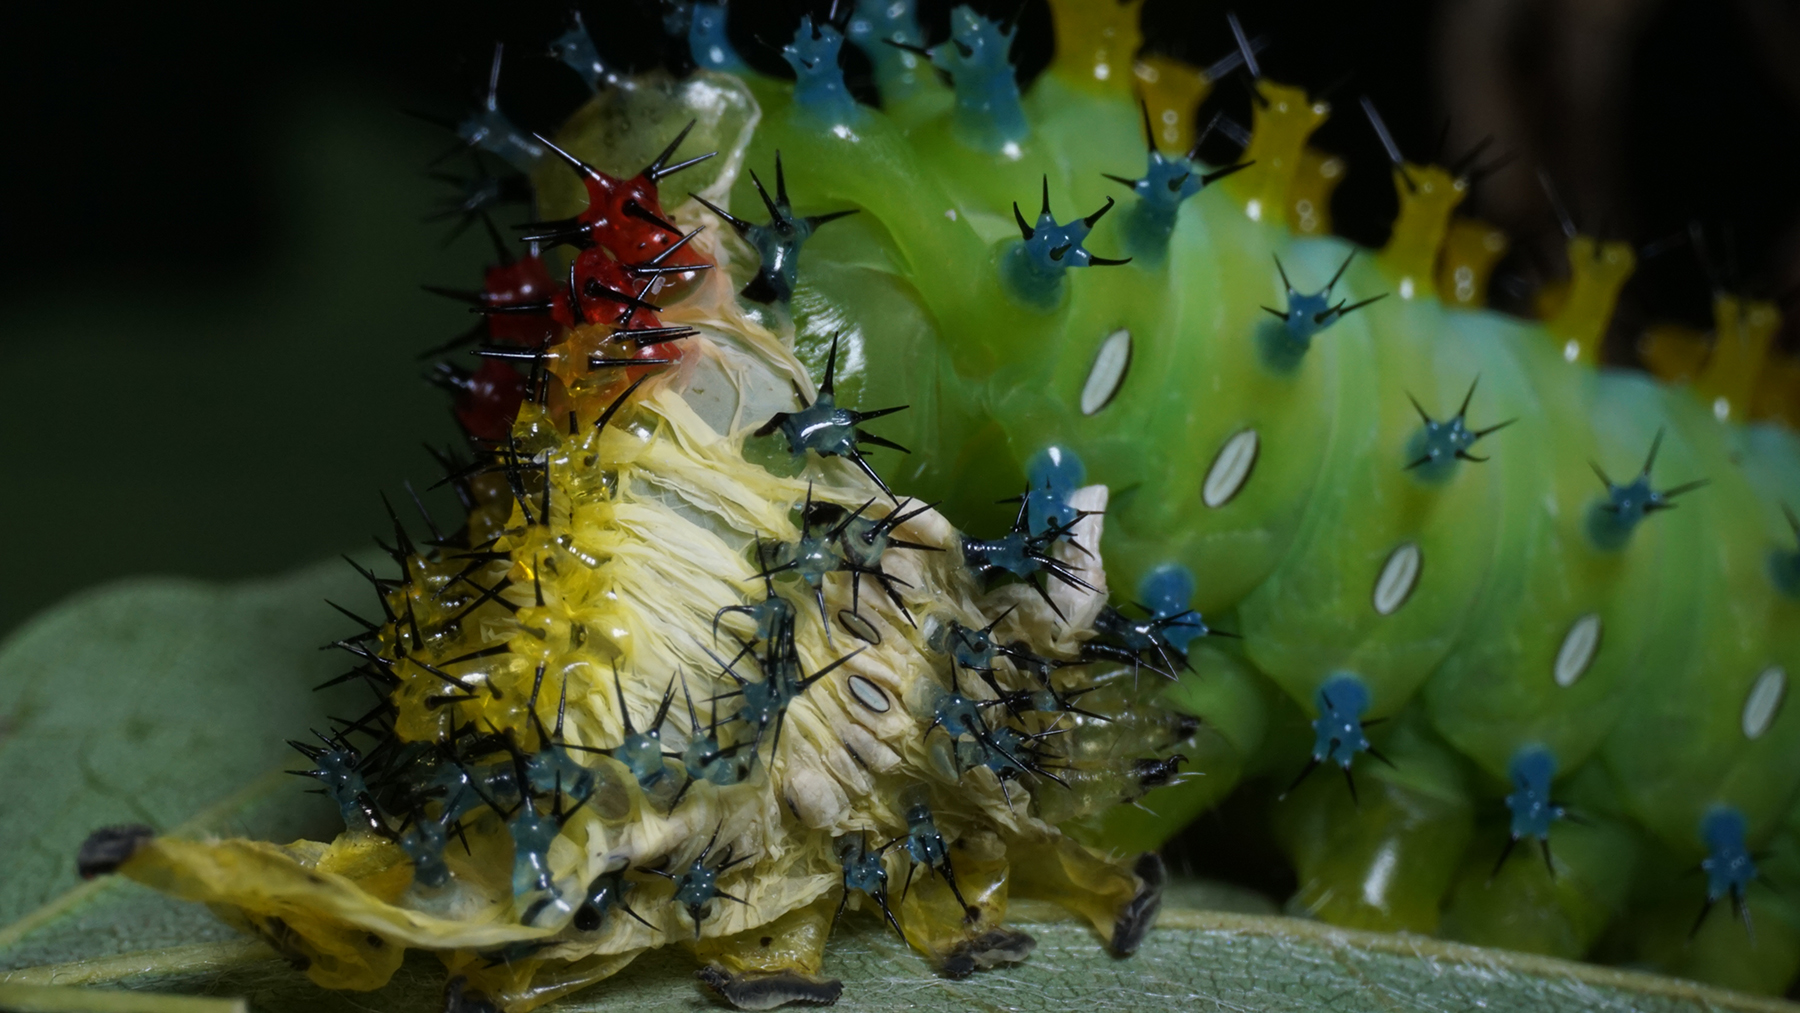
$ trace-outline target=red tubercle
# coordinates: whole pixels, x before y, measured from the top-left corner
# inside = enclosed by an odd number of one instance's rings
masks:
[[[548,268],[541,257],[532,255],[518,258],[510,262],[493,265],[485,269],[483,291],[489,303],[504,305],[538,302],[546,298],[553,285]]]
[[[553,283],[547,266],[541,257],[533,255],[489,267],[484,274],[483,296],[489,305],[498,306],[542,303],[552,298]],[[556,322],[543,316],[522,314],[496,314],[488,317],[487,328],[492,343],[534,348],[554,340],[560,330]]]
[[[508,437],[526,393],[526,378],[507,362],[489,359],[471,374],[443,363],[439,367],[438,383],[453,390],[453,412],[465,431],[474,438],[486,441],[502,441]]]
[[[660,327],[655,312],[656,308],[638,295],[649,287],[646,281],[633,277],[624,266],[599,248],[583,250],[576,258],[571,282],[578,297],[583,324],[604,324],[627,329]],[[562,311],[570,313],[565,304]]]
[[[575,218],[596,245],[607,250],[620,261],[637,264],[650,262],[667,255],[661,263],[667,266],[697,267],[711,263],[689,247],[670,250],[680,244],[684,233],[669,220],[661,205],[657,186],[642,173],[630,179],[620,179],[597,170],[582,177],[589,197],[589,206]]]

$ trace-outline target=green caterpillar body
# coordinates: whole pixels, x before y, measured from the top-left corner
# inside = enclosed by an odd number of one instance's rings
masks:
[[[999,522],[993,498],[1041,481],[1032,464],[1053,447],[1114,492],[1103,544],[1112,587],[1130,590],[1177,567],[1191,579],[1190,607],[1242,641],[1195,640],[1185,672],[1164,698],[1207,722],[1188,753],[1208,775],[1159,794],[1158,817],[1121,809],[1094,832],[1110,843],[1154,844],[1253,774],[1285,781],[1300,771],[1335,679],[1366,698],[1354,715],[1387,765],[1320,733],[1312,758],[1364,777],[1362,795],[1313,777],[1276,805],[1276,834],[1300,869],[1299,908],[1352,925],[1434,931],[1545,952],[1636,960],[1754,988],[1782,988],[1800,965],[1800,910],[1753,878],[1668,886],[1671,869],[1725,861],[1716,833],[1793,862],[1800,721],[1780,707],[1789,672],[1800,671],[1800,614],[1789,503],[1800,503],[1800,444],[1791,433],[1639,374],[1590,364],[1610,298],[1585,332],[1575,311],[1547,324],[1444,303],[1435,282],[1450,212],[1467,184],[1440,169],[1398,167],[1403,213],[1387,249],[1353,259],[1351,244],[1292,231],[1285,202],[1305,137],[1326,107],[1266,81],[1243,171],[1183,200],[1160,235],[1140,194],[1119,189],[1145,172],[1147,112],[1129,86],[1069,73],[1085,54],[1065,41],[1056,65],[1019,101],[1026,133],[983,147],[949,88],[924,80],[884,109],[818,100],[805,70],[797,86],[745,74],[762,113],[743,158],[765,181],[779,161],[798,212],[860,211],[806,241],[791,301],[763,311],[793,324],[801,354],[817,368],[835,339],[843,403],[913,405],[886,431],[914,453],[889,471],[971,530]],[[1130,261],[1020,285],[1034,229],[1112,206],[1073,249]],[[1523,791],[1519,763],[1546,754],[1558,798],[1581,823],[1544,817],[1507,833],[1502,799]],[[1695,909],[1725,897],[1760,916],[1753,954],[1733,953],[1726,918],[1685,942]],[[1282,307],[1331,283],[1329,303],[1375,301],[1297,338]],[[1539,826],[1554,844],[1554,871],[1493,862]],[[1473,439],[1421,467],[1430,431],[1456,417]],[[1057,3],[1059,34],[1096,17],[1125,25],[1136,8],[1099,11]],[[731,195],[735,214],[758,206],[758,186],[743,174]],[[1599,254],[1575,266],[1578,287],[1605,268]]]

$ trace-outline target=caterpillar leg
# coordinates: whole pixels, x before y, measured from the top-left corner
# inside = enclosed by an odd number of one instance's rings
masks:
[[[1472,833],[1474,815],[1455,753],[1432,740],[1418,722],[1404,720],[1386,744],[1394,766],[1369,769],[1356,798],[1332,778],[1310,778],[1276,806],[1274,832],[1278,843],[1294,863],[1300,886],[1289,906],[1336,925],[1382,931],[1435,932],[1441,902]]]
[[[954,844],[945,865],[954,869],[954,880],[919,867],[902,888],[904,896],[895,910],[908,943],[928,957],[947,978],[963,978],[979,970],[1024,960],[1037,945],[1030,935],[1004,927],[1003,922],[1010,883],[1010,866],[998,848],[984,848],[981,841],[964,838]]]
[[[1133,954],[1156,919],[1167,874],[1160,856],[1146,851],[1129,863],[1108,860],[1096,852],[1065,838],[1020,853],[1014,863],[1013,886],[1019,896],[1050,900],[1086,918],[1107,941],[1107,946],[1118,956]]]
[[[1584,822],[1559,824],[1554,835],[1554,875],[1531,854],[1515,854],[1496,869],[1497,859],[1510,839],[1506,827],[1497,823],[1484,826],[1458,871],[1446,903],[1441,929],[1444,936],[1471,943],[1575,959],[1585,956],[1627,902],[1640,841],[1625,825],[1611,820],[1583,816]]]
[[[829,935],[838,895],[834,891],[769,923],[732,935],[705,939],[692,945],[695,955],[705,962],[695,976],[716,994],[739,1009],[764,1010],[792,1002],[824,1005],[834,1003],[843,992],[840,981],[821,976],[824,949]]]
[[[1629,963],[1659,972],[1705,981],[1740,990],[1780,994],[1800,975],[1800,907],[1789,884],[1800,880],[1800,839],[1792,818],[1756,856],[1762,873],[1733,903],[1728,892],[1710,915],[1696,925],[1696,910],[1702,882],[1690,857],[1656,851],[1643,864],[1631,917],[1621,920],[1596,949],[1595,959]]]
[[[445,991],[445,1013],[524,1013],[613,976],[632,962],[642,950],[638,949],[616,954],[594,954],[573,960],[535,957],[542,945],[534,944],[513,948],[505,947],[492,951],[459,950],[444,957],[449,976]]]

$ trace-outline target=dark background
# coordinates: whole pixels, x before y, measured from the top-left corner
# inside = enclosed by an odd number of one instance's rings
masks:
[[[472,285],[488,251],[478,235],[444,246],[445,225],[421,223],[446,192],[421,172],[453,139],[403,110],[454,117],[481,95],[494,42],[508,44],[501,105],[519,125],[549,131],[586,96],[578,78],[540,54],[566,24],[567,5],[441,3],[410,11],[289,4],[210,9],[99,3],[14,9],[3,15],[6,154],[0,157],[0,498],[9,574],[0,584],[0,633],[77,588],[137,572],[229,577],[274,573],[359,544],[381,524],[378,490],[402,497],[401,479],[435,477],[419,442],[454,437],[442,394],[421,382],[417,352],[469,326],[462,309],[418,292],[418,283]],[[1496,299],[1515,302],[1562,269],[1559,234],[1535,173],[1548,170],[1582,228],[1645,243],[1704,222],[1721,284],[1772,297],[1800,283],[1794,153],[1800,150],[1800,14],[1788,0],[1287,0],[1236,5],[1248,30],[1270,38],[1263,69],[1272,77],[1330,91],[1337,113],[1314,140],[1352,163],[1334,207],[1338,231],[1369,244],[1383,240],[1395,204],[1382,154],[1355,100],[1373,97],[1409,158],[1428,160],[1448,119],[1446,158],[1492,133],[1514,161],[1481,183],[1466,209],[1508,227],[1518,245]],[[1648,262],[1626,294],[1613,357],[1629,362],[1630,336],[1648,318],[1706,323],[1709,281],[1690,248]],[[1224,2],[1147,0],[1147,45],[1204,64],[1230,50]],[[620,0],[581,5],[606,57],[629,69],[667,62],[655,6]],[[738,1],[732,35],[752,64],[786,74],[773,48],[814,3]],[[1026,0],[1015,57],[1028,77],[1048,62],[1051,29],[1044,0]],[[1248,94],[1234,81],[1211,102],[1248,123]],[[924,0],[928,35],[944,37],[949,3]],[[1014,2],[974,4],[1007,15]]]

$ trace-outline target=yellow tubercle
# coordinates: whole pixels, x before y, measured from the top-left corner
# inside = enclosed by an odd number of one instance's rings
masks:
[[[1645,367],[1662,381],[1692,383],[1696,393],[1721,421],[1755,419],[1800,420],[1800,362],[1771,353],[1770,347],[1781,321],[1777,305],[1721,293],[1714,296],[1714,332],[1710,335],[1679,324],[1658,324],[1647,329],[1639,341],[1638,350]]]
[[[1304,235],[1328,235],[1331,230],[1330,204],[1332,195],[1345,174],[1345,162],[1340,158],[1306,146],[1301,153],[1300,164],[1289,187],[1288,221],[1294,232]]]
[[[1695,378],[1695,391],[1710,407],[1719,420],[1745,421],[1749,416],[1771,342],[1780,325],[1780,314],[1776,305],[1769,302],[1749,300],[1726,294],[1717,294],[1713,305],[1715,329],[1711,351]]]
[[[1133,69],[1139,95],[1146,107],[1156,147],[1165,154],[1186,155],[1197,140],[1193,124],[1194,112],[1210,93],[1213,84],[1201,70],[1173,58],[1157,55],[1147,55],[1134,62]]]
[[[1303,89],[1260,79],[1254,84],[1260,100],[1253,108],[1253,132],[1250,144],[1240,159],[1254,164],[1221,182],[1243,206],[1250,219],[1291,225],[1289,200],[1296,177],[1305,159],[1307,138],[1330,116],[1329,103],[1310,100]]]
[[[1598,242],[1591,237],[1578,235],[1570,239],[1567,248],[1572,274],[1560,305],[1545,320],[1546,331],[1561,344],[1564,360],[1597,365],[1600,360],[1600,348],[1610,323],[1620,290],[1635,268],[1636,255],[1629,243],[1620,241]]]
[[[1071,84],[1097,91],[1130,91],[1132,62],[1143,41],[1139,25],[1142,0],[1050,0],[1057,48],[1050,69]]]
[[[1708,350],[1708,336],[1704,332],[1681,324],[1665,323],[1649,326],[1638,341],[1638,351],[1645,368],[1653,375],[1667,382],[1691,382],[1705,363]]]
[[[1403,299],[1418,298],[1435,291],[1436,266],[1449,229],[1451,214],[1467,194],[1468,182],[1437,166],[1421,166],[1408,163],[1394,168],[1395,185],[1399,195],[1399,210],[1389,239],[1378,258],[1396,281],[1398,296]]]
[[[1766,365],[1758,382],[1751,406],[1751,418],[1759,420],[1777,421],[1800,430],[1800,358],[1775,354]]]
[[[1501,230],[1480,220],[1459,218],[1452,221],[1440,257],[1437,280],[1439,299],[1447,305],[1468,308],[1480,307],[1486,305],[1490,280],[1495,266],[1509,248],[1508,236]]]

